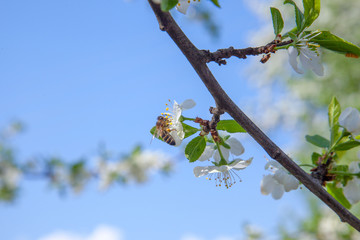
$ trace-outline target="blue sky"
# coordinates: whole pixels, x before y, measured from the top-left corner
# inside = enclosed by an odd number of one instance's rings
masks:
[[[56,231],[66,231],[86,236],[100,225],[107,225],[122,231],[126,240],[149,239],[187,239],[183,236],[198,236],[192,239],[219,239],[224,236],[233,239],[241,235],[244,222],[252,223],[272,232],[286,212],[300,212],[301,201],[296,191],[285,195],[280,202],[260,194],[260,183],[264,170],[266,153],[247,136],[240,137],[246,150],[244,158],[254,157],[253,165],[240,173],[243,182],[229,190],[216,188],[214,183],[193,176],[193,168],[197,164],[189,164],[184,157],[179,157],[182,151],[156,141],[150,145],[149,129],[153,126],[159,113],[164,111],[166,99],[174,99],[180,102],[191,97],[197,102],[196,108],[189,111],[189,115],[209,118],[208,109],[214,102],[193,69],[165,32],[159,31],[156,20],[146,1],[139,0],[127,2],[121,0],[91,1],[80,0],[46,1],[0,1],[0,110],[0,126],[5,126],[13,120],[20,120],[25,123],[26,132],[13,141],[19,159],[26,159],[32,156],[58,156],[70,161],[82,157],[90,157],[96,154],[98,143],[105,143],[110,150],[119,153],[127,153],[135,144],[140,144],[146,149],[160,149],[176,157],[177,161],[175,172],[170,177],[154,176],[147,184],[113,188],[104,193],[98,191],[96,183],[90,184],[81,195],[69,194],[63,198],[48,188],[46,182],[23,180],[19,199],[12,205],[0,205],[1,238],[11,240],[39,239]],[[209,36],[203,26],[176,12],[174,16],[186,33],[199,48],[213,50],[230,46],[247,47],[248,34],[259,26],[259,22],[242,1],[223,1],[221,11],[212,6],[209,1],[203,1],[205,5],[212,10],[221,28],[220,38],[216,40]],[[219,67],[214,63],[209,64],[213,72],[229,95],[242,107],[246,107],[246,100],[252,97],[252,92],[246,85],[246,76],[242,71],[247,65],[246,61],[231,59],[226,66]],[[285,145],[289,140],[274,136],[277,143]]]

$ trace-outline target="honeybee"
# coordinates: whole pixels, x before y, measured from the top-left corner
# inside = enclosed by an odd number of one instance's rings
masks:
[[[158,116],[156,124],[156,129],[153,137],[157,137],[158,139],[159,135],[164,141],[170,145],[174,146],[176,144],[175,139],[171,136],[170,132],[171,130],[169,129],[170,121],[168,118],[162,116]]]

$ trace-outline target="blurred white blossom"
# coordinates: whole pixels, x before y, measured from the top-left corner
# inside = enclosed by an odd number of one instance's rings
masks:
[[[339,120],[339,124],[343,127],[349,132],[355,136],[360,134],[360,114],[358,110],[356,108],[348,107],[340,114]]]
[[[352,180],[348,181],[346,186],[343,189],[344,194],[348,201],[352,204],[354,204],[360,201],[360,180],[358,177],[354,176]],[[354,161],[349,164],[349,172],[352,173],[360,173],[360,169],[359,166],[360,162],[358,161]]]
[[[116,181],[127,182],[135,182],[140,183],[144,182],[148,179],[148,175],[156,172],[161,170],[165,170],[172,166],[172,162],[171,157],[164,153],[159,151],[141,151],[135,153],[131,156],[124,160],[113,162],[102,160],[99,161],[98,165],[99,187],[102,190],[106,190],[112,184]]]
[[[277,162],[273,160],[271,160],[265,165],[265,169],[269,169],[273,174],[265,175],[262,180],[261,183],[261,193],[265,195],[267,195],[271,194],[273,198],[277,200],[281,198],[283,196],[284,192],[289,192],[289,191],[297,189],[299,186],[299,182],[295,177],[291,175]]]
[[[3,187],[4,187],[12,189],[16,189],[20,180],[22,175],[20,170],[15,166],[11,163],[7,161],[2,161],[0,158],[0,188]]]

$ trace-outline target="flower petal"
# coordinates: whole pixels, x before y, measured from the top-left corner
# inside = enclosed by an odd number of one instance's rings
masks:
[[[278,184],[276,185],[275,185],[271,194],[273,198],[273,199],[277,200],[281,198],[282,197],[284,193],[284,189],[283,185]]]
[[[181,145],[183,137],[181,137],[182,133],[180,132],[175,131],[171,131],[170,134],[173,138],[175,141],[175,146],[177,146]],[[180,133],[180,137],[179,135]]]
[[[299,57],[302,67],[303,70],[305,71],[311,69],[312,59],[313,56],[303,53],[306,51],[306,47],[300,49],[300,53]]]
[[[262,180],[261,183],[261,187],[260,189],[262,194],[265,195],[269,195],[273,190],[276,184],[276,181],[274,180],[272,175],[265,175]]]
[[[359,173],[360,171],[359,165],[360,163],[359,161],[354,161],[350,163],[349,166],[349,172],[354,173]]]
[[[267,170],[269,168],[273,170],[282,169],[283,167],[278,162],[274,160],[271,160],[267,162],[265,166],[265,170]]]
[[[180,0],[176,6],[176,9],[180,12],[184,14],[186,14],[187,10],[190,5],[190,1],[188,0]]]
[[[199,166],[195,167],[193,171],[195,176],[198,177],[200,177],[211,173],[220,172],[226,172],[228,171],[228,167],[225,165],[219,167],[218,166],[214,166],[200,167]]]
[[[324,75],[324,71],[323,66],[320,61],[318,54],[306,47],[305,48],[301,48],[299,57],[304,70],[306,69],[310,69],[319,76],[323,76]]]
[[[297,73],[301,74],[305,73],[300,69],[298,67],[298,61],[297,63],[298,52],[296,48],[292,46],[291,45],[288,49],[289,58],[289,62],[292,67]]]
[[[196,104],[194,100],[192,99],[189,99],[185,100],[182,104],[181,102],[180,107],[184,110],[193,108]]]
[[[360,114],[358,110],[356,108],[348,107],[340,114],[339,120],[339,124],[345,128],[346,128],[346,130],[355,135],[358,135],[360,132]]]
[[[250,165],[253,159],[254,158],[249,158],[248,160],[236,159],[235,160],[232,164],[229,165],[230,168],[232,168],[236,170],[240,170],[244,169]]]
[[[348,200],[351,204],[354,204],[360,201],[360,182],[358,179],[354,179],[350,181],[349,181],[345,187],[343,189],[344,194]]]
[[[198,166],[193,169],[193,170],[195,177],[200,177],[208,174],[209,172],[209,167],[202,167]]]
[[[274,178],[273,175],[268,175],[264,176],[261,182],[261,192],[263,195],[267,195],[271,193],[272,197],[276,200],[280,199],[282,196],[284,192],[284,187],[277,182]]]
[[[206,146],[204,151],[198,160],[199,161],[204,161],[208,160],[213,156],[214,152],[214,148],[210,146]]]
[[[296,190],[299,186],[299,182],[293,175],[287,174],[287,175],[284,182],[284,187],[286,192],[288,192],[292,190]]]
[[[220,146],[220,149],[223,156],[226,161],[228,161],[229,157],[230,150],[222,146]],[[214,157],[213,155],[215,162],[219,163],[221,159],[219,152],[219,150],[215,150]]]
[[[175,101],[174,102],[172,111],[173,113],[173,119],[174,117],[173,121],[176,123],[179,122],[179,119],[182,114],[182,109],[180,105]]]
[[[238,156],[244,153],[245,150],[243,146],[240,141],[235,138],[231,138],[233,137],[229,138],[226,142],[231,148],[230,147],[230,152],[235,155]]]

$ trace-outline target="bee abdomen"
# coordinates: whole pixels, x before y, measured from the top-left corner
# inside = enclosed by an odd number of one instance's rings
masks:
[[[165,142],[169,144],[170,145],[174,145],[176,144],[174,139],[168,132],[164,131],[165,132],[162,132],[161,136],[164,141]]]

